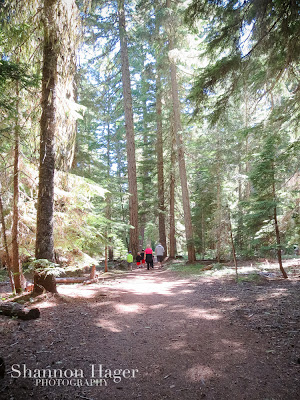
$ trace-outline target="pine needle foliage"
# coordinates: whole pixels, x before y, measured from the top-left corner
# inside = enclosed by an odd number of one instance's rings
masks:
[[[201,0],[194,0],[187,10],[185,19],[191,26],[196,25],[198,20],[206,20],[205,42],[207,46],[206,55],[212,60],[207,68],[198,72],[190,97],[196,105],[195,114],[204,113],[204,103],[212,95],[218,93],[219,97],[215,103],[211,122],[215,122],[226,109],[229,97],[244,85],[245,75],[250,77],[251,86],[254,91],[260,90],[261,96],[269,94],[283,78],[293,79],[293,87],[290,91],[290,96],[294,102],[299,102],[299,76],[297,69],[300,52],[300,26],[299,22],[300,2],[287,0],[254,0],[244,1],[230,0],[226,1],[214,0],[209,1]]]

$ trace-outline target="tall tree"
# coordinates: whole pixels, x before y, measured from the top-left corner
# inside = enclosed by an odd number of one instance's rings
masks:
[[[6,262],[5,262],[11,285],[12,291],[13,293],[15,290],[15,285],[12,272],[11,261],[9,252],[8,245],[6,230],[6,226],[4,212],[2,198],[2,187],[0,182],[0,217],[2,228],[3,241],[4,245],[5,252],[6,258]]]
[[[167,256],[166,230],[165,223],[165,195],[164,172],[164,156],[163,137],[162,114],[162,97],[161,78],[159,69],[159,65],[156,77],[156,108],[157,130],[157,141],[156,145],[157,155],[157,168],[158,190],[158,204],[159,232],[159,239],[161,243],[165,250],[165,256]]]
[[[44,32],[43,55],[42,88],[42,113],[40,123],[40,153],[39,176],[39,189],[37,209],[37,219],[36,248],[35,253],[36,259],[46,259],[50,262],[54,262],[54,244],[53,229],[54,217],[53,213],[54,197],[55,146],[55,140],[59,135],[60,110],[65,108],[68,99],[73,100],[71,89],[67,92],[65,88],[74,88],[74,72],[73,63],[75,48],[74,44],[77,33],[76,29],[77,9],[75,1],[59,0],[44,0]],[[56,292],[55,276],[49,272],[35,273],[35,290],[39,291],[42,287],[51,292]],[[67,126],[74,126],[70,120],[70,124],[65,123],[63,132],[67,133]],[[66,74],[63,68],[66,62],[67,68]]]
[[[176,140],[174,132],[174,128],[173,117],[171,117],[170,136],[170,145],[171,149],[170,162],[170,176],[169,181],[170,179],[169,203],[169,256],[174,259],[176,255],[176,250],[175,227],[175,181],[176,177],[175,176],[176,154]]]
[[[16,113],[14,135],[14,169],[13,188],[14,186],[13,195],[13,214],[12,237],[12,268],[14,279],[14,284],[16,292],[20,293],[25,286],[25,281],[22,273],[22,269],[20,264],[19,253],[19,186],[19,162],[20,142],[20,138],[19,109],[20,96],[19,83],[17,79],[16,84]]]
[[[129,206],[130,224],[134,227],[130,231],[130,240],[129,247],[134,256],[137,254],[139,242],[138,241],[138,198],[137,187],[136,168],[135,145],[135,141],[133,117],[132,100],[129,64],[127,43],[126,26],[124,3],[124,0],[118,0],[118,14],[119,30],[121,54],[121,63],[124,107],[125,117],[126,142],[128,169],[129,201]]]
[[[55,151],[55,135],[57,128],[57,93],[58,77],[59,39],[57,35],[58,31],[57,24],[59,23],[57,13],[57,6],[60,0],[44,0],[44,38],[43,61],[42,92],[42,113],[40,125],[41,132],[40,141],[39,193],[38,195],[37,218],[36,246],[35,259],[46,259],[53,262],[54,258],[53,217],[54,191]],[[35,279],[35,290],[38,291],[40,286],[51,292],[56,292],[55,276],[43,274],[41,275],[36,274]]]
[[[176,141],[178,162],[182,193],[182,198],[184,214],[185,230],[189,262],[195,261],[195,252],[193,238],[193,230],[191,216],[190,201],[185,161],[184,145],[181,133],[182,130],[180,112],[180,103],[179,99],[177,78],[176,65],[172,56],[172,52],[175,48],[174,43],[174,27],[173,25],[174,21],[169,19],[168,30],[169,54],[171,54],[170,61],[172,96],[174,119],[174,126]],[[171,16],[171,4],[170,0],[167,0],[166,5],[169,10]]]

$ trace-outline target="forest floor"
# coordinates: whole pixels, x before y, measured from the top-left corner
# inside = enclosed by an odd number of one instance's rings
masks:
[[[189,274],[165,267],[160,270],[157,266],[152,270],[138,269],[101,280],[95,285],[58,285],[59,295],[43,294],[34,305],[40,307],[41,317],[35,320],[23,321],[0,316],[0,355],[6,362],[6,377],[0,380],[0,400],[37,399],[62,400],[161,399],[198,400],[202,399],[293,400],[299,398],[300,382],[300,259],[291,261],[286,267],[290,279],[283,279],[275,272],[267,271],[258,279],[241,278],[237,284],[233,275],[213,273],[202,275]]]

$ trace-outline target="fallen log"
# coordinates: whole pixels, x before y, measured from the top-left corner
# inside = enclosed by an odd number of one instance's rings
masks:
[[[213,265],[209,265],[203,268],[202,267],[202,271],[210,270],[213,269]]]
[[[82,284],[86,285],[94,283],[98,283],[98,277],[97,277],[93,279],[89,279],[87,280]]]
[[[33,308],[29,309],[17,303],[13,302],[0,302],[0,314],[11,317],[17,317],[20,319],[25,320],[36,319],[40,317],[40,310],[37,308]]]
[[[82,283],[88,280],[90,278],[86,277],[66,277],[62,278],[56,278],[56,283],[66,283],[64,284],[73,283]]]

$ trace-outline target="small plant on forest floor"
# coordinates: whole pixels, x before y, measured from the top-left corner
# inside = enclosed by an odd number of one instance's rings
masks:
[[[203,270],[204,265],[198,264],[185,264],[185,262],[178,262],[171,264],[169,267],[170,270],[178,272],[183,275],[200,275]]]
[[[238,275],[237,282],[240,283],[247,282],[251,282],[256,283],[262,280],[262,276],[256,273],[250,273],[248,274],[242,275]]]
[[[8,280],[8,275],[6,270],[2,269],[0,269],[0,282],[4,282]]]
[[[31,262],[28,268],[29,271],[39,274],[42,273],[46,275],[46,276],[49,275],[58,276],[64,272],[64,269],[59,266],[59,264],[56,264],[46,259],[38,259]]]
[[[235,270],[225,265],[220,263],[216,263],[209,265],[205,265],[198,263],[193,264],[177,263],[173,263],[168,269],[179,272],[181,274],[188,276],[199,277],[212,276],[216,276],[235,275]]]

